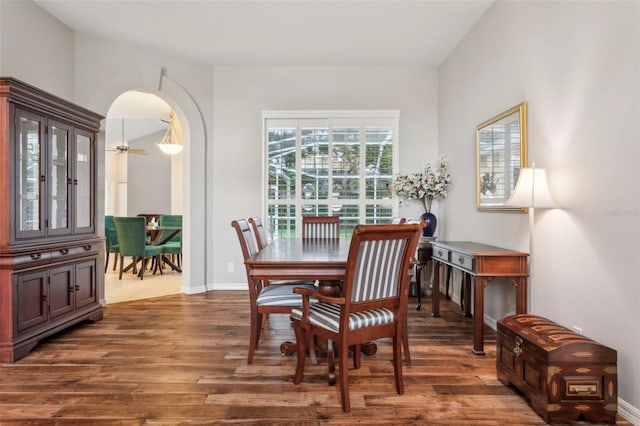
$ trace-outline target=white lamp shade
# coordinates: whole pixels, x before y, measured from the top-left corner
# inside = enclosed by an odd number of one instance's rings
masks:
[[[172,155],[176,154],[182,151],[183,147],[181,140],[175,127],[175,115],[172,110],[170,114],[169,126],[166,133],[161,142],[157,145],[163,152],[167,154]]]
[[[183,145],[165,143],[161,143],[157,145],[164,153],[171,155],[177,154],[183,150]]]
[[[546,174],[546,170],[537,168],[523,168],[520,172],[515,188],[511,196],[505,204],[506,206],[519,207],[548,208],[554,208],[556,205],[549,191]]]

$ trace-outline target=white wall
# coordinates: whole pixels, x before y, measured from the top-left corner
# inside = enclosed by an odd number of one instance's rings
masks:
[[[73,40],[74,32],[34,3],[30,1],[0,1],[0,29],[2,36],[0,40],[0,75],[4,77],[13,77],[63,98],[74,100],[74,69],[73,65],[74,49]]]
[[[262,193],[262,135],[261,110],[360,110],[365,109],[400,110],[400,171],[419,171],[426,162],[436,161],[437,143],[437,86],[436,73],[432,70],[416,67],[216,67],[214,71],[214,160],[212,170],[213,206],[213,248],[211,260],[214,266],[214,282],[219,289],[234,285],[246,287],[246,277],[236,235],[230,225],[233,219],[258,215],[263,216]],[[418,216],[419,212],[417,207],[405,211],[405,216]],[[227,265],[230,261],[236,264],[235,273],[228,273]]]
[[[79,102],[94,110],[105,114],[115,99],[126,90],[141,90],[157,95],[171,106],[182,126],[184,151],[182,200],[183,218],[183,241],[184,259],[182,291],[189,294],[205,291],[213,286],[213,264],[211,260],[211,251],[207,249],[214,234],[211,217],[210,198],[213,190],[207,179],[212,162],[211,136],[212,120],[212,68],[203,65],[186,63],[182,60],[159,50],[115,43],[77,33],[75,37],[76,96]]]
[[[171,157],[163,153],[154,145],[160,141],[167,131],[162,131],[128,141],[131,147],[146,149],[147,155],[125,154],[127,158],[127,191],[128,195],[127,202],[127,215],[132,216],[143,213],[156,214],[171,214],[172,184],[172,176]],[[177,190],[182,193],[183,187]]]
[[[576,325],[582,328],[585,335],[618,350],[619,397],[629,404],[640,408],[640,176],[639,171],[640,63],[639,2],[508,2],[498,1],[441,66],[439,88],[439,149],[450,154],[455,185],[444,207],[447,222],[444,237],[451,240],[468,239],[529,252],[527,215],[518,213],[489,213],[477,211],[475,205],[475,163],[474,130],[477,124],[523,101],[528,103],[529,159],[535,158],[537,167],[546,168],[552,191],[562,209],[535,212],[534,247],[532,257],[530,312],[550,318],[570,328]],[[513,311],[511,291],[505,292],[505,286],[493,285],[488,288],[488,314],[497,319]]]

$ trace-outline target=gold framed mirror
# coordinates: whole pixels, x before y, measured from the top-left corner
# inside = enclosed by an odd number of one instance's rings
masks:
[[[476,128],[477,206],[478,210],[495,211],[513,211],[522,209],[515,207],[504,206],[514,190],[521,168],[527,167],[527,136],[526,103],[523,102],[480,124]]]

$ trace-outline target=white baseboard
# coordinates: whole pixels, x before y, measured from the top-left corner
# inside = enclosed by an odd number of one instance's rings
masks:
[[[209,290],[235,290],[233,291],[242,290],[248,290],[247,285],[246,283],[216,283],[209,287]]]
[[[631,405],[631,404],[625,401],[618,397],[618,414],[626,420],[630,422],[636,426],[640,426],[640,409]]]
[[[197,294],[207,292],[209,289],[207,285],[195,286],[197,287],[187,286],[183,285],[181,288],[181,292],[185,294]]]

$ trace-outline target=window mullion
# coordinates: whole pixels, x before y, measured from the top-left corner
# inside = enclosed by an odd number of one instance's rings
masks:
[[[296,164],[295,185],[295,198],[293,201],[296,214],[295,225],[296,230],[302,229],[302,220],[301,216],[303,199],[302,198],[302,180],[301,176],[302,162],[302,144],[301,135],[302,131],[301,120],[298,118],[296,128],[296,141],[295,145],[296,147],[295,160]],[[295,234],[299,234],[297,230]]]
[[[358,208],[359,208],[359,223],[362,224],[366,223],[366,206],[367,202],[366,187],[366,167],[364,167],[366,164],[366,131],[365,120],[361,118],[360,125],[360,164],[363,165],[359,170],[360,182],[360,188]]]

